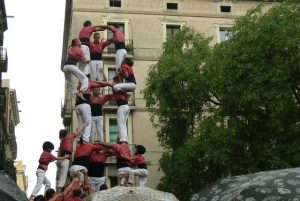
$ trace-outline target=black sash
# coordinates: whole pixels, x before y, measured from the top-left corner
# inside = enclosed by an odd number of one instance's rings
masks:
[[[116,42],[114,43],[115,47],[116,50],[122,49],[125,49],[125,43],[123,42]]]

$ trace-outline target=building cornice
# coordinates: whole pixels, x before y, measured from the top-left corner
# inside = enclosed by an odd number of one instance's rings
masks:
[[[166,16],[185,17],[193,17],[212,18],[231,19],[235,19],[243,15],[224,14],[220,14],[208,13],[209,14],[201,13],[182,12],[178,12],[158,11],[147,11],[127,10],[108,9],[90,8],[73,8],[73,12],[87,12],[92,13],[90,12],[101,13],[105,13],[124,14],[130,14],[137,15],[135,14],[142,15],[159,15]]]

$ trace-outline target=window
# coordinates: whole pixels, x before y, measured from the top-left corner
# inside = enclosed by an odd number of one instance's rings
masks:
[[[110,0],[110,7],[121,7],[121,0]]]
[[[109,143],[116,143],[116,140],[118,136],[119,132],[118,133],[117,119],[113,118],[109,118]]]
[[[176,3],[167,3],[167,10],[177,10],[178,8],[178,4]]]
[[[125,32],[125,28],[124,23],[113,22],[112,24],[112,22],[108,22],[107,25],[118,24],[119,28],[123,31],[124,34]],[[107,49],[109,53],[113,53],[115,52],[115,48],[113,42],[111,45],[107,46]],[[109,30],[107,30],[107,39],[109,39],[113,37],[113,33]]]
[[[166,38],[170,38],[174,36],[177,32],[178,31],[180,30],[180,25],[166,25]]]
[[[220,6],[221,13],[222,12],[231,12],[231,6]]]
[[[227,41],[229,38],[230,40],[231,30],[230,32],[230,27],[219,27],[219,34],[220,42]]]

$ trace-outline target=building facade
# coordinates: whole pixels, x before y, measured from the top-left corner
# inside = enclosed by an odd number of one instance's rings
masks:
[[[14,89],[10,89],[9,84],[9,80],[2,80],[1,97],[2,109],[1,113],[1,117],[2,123],[1,121],[0,138],[0,170],[4,170],[8,175],[10,175],[13,180],[16,181],[16,170],[14,166],[14,161],[17,156],[17,146],[15,132],[15,127],[20,121],[19,117],[19,113],[17,101],[16,92]]]
[[[131,97],[130,104],[131,112],[128,121],[128,131],[131,144],[143,144],[147,149],[145,157],[148,162],[149,172],[149,176],[147,186],[154,188],[156,187],[163,173],[159,171],[159,160],[163,150],[160,146],[156,136],[156,132],[151,123],[150,118],[145,101],[141,92],[143,90],[149,67],[157,62],[159,57],[163,52],[162,46],[168,37],[172,37],[181,27],[186,26],[193,28],[209,37],[213,37],[212,45],[227,40],[230,35],[230,28],[233,24],[236,18],[245,14],[248,9],[258,5],[259,1],[235,0],[122,0],[67,0],[66,9],[65,27],[62,60],[62,67],[66,56],[67,48],[73,38],[77,38],[85,20],[89,20],[95,25],[118,23],[125,33],[126,45],[128,56],[134,60],[134,70],[137,81],[137,87],[135,93]],[[103,106],[105,131],[105,142],[113,142],[117,134],[116,115],[117,105],[112,101]],[[66,94],[62,110],[62,116],[64,124],[69,130],[73,130],[77,125],[76,115],[74,112],[74,102],[66,84]],[[108,46],[103,52],[104,70],[110,82],[115,73],[115,65],[114,60],[115,54],[113,46]],[[106,171],[108,182],[111,186],[115,185],[116,173],[113,159]],[[111,37],[111,33],[107,31],[100,32],[101,38],[106,39]],[[266,5],[272,2],[265,1]],[[103,93],[107,93],[106,89]]]
[[[15,161],[15,165],[14,163],[16,170],[16,182],[19,187],[25,194],[27,193],[28,185],[28,178],[25,174],[26,167],[23,163],[22,161]]]

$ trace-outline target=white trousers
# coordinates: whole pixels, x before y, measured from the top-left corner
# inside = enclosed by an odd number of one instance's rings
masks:
[[[65,78],[67,79],[70,86],[71,91],[74,95],[75,94],[78,92],[77,89],[78,83],[73,79],[73,75],[77,77],[81,83],[81,86],[80,91],[86,91],[88,88],[88,81],[89,83],[87,76],[83,73],[74,65],[65,65],[63,69],[64,75],[65,73]]]
[[[69,167],[69,159],[62,159],[64,160],[60,160],[55,164],[57,164],[58,178],[57,187],[61,187],[60,188],[64,186],[66,181],[68,171]]]
[[[134,184],[134,177],[136,176],[140,177],[139,178],[140,187],[144,187],[147,180],[148,172],[148,170],[146,169],[133,169],[129,171],[129,175],[128,182],[132,184]]]
[[[96,192],[100,190],[100,186],[105,183],[105,181],[106,177],[88,177],[89,182],[91,185],[92,189]]]
[[[78,68],[86,75],[90,74],[90,68],[88,63],[80,62],[78,62]],[[90,60],[90,54],[89,47],[86,45],[81,45],[81,48],[83,52],[84,56],[87,59],[85,60]]]
[[[84,124],[88,124],[87,125],[84,129],[82,133],[83,140],[89,142],[89,140],[91,132],[91,110],[90,105],[86,103],[83,103],[76,106],[75,109],[77,115],[78,123],[78,127],[80,127]]]
[[[94,81],[94,80],[101,81],[103,80],[103,72],[102,74],[103,66],[103,61],[101,60],[91,60],[90,63],[90,72],[91,80]]]
[[[136,84],[134,83],[121,83],[117,84],[113,86],[113,90],[116,91],[123,90],[127,92],[131,92],[135,91],[136,87]]]
[[[127,52],[126,49],[119,49],[116,51],[115,58],[116,70],[118,73],[118,69],[121,68],[121,65],[123,61],[126,57],[127,56]]]
[[[103,139],[103,116],[92,116],[91,119],[91,134],[90,138],[91,142],[98,141],[104,142]]]
[[[75,176],[78,171],[82,171],[83,170],[87,171],[87,170],[84,166],[78,165],[72,165],[69,170],[70,172],[70,176],[73,177]],[[83,176],[81,173],[81,178],[79,179],[83,180]]]
[[[127,127],[126,123],[129,115],[130,113],[130,107],[127,105],[122,105],[118,107],[117,114],[117,123],[119,131],[119,135],[120,141],[128,141]]]
[[[118,175],[124,175],[125,173],[129,173],[131,171],[131,167],[122,167],[124,168],[119,168],[118,171]],[[123,178],[122,176],[120,183],[122,186],[124,184],[125,180],[124,176]]]
[[[45,193],[51,186],[51,184],[47,177],[45,175],[46,171],[41,169],[37,169],[36,173],[37,179],[37,181],[35,187],[34,187],[31,195],[35,196],[33,197],[37,196],[43,184],[45,185]]]

